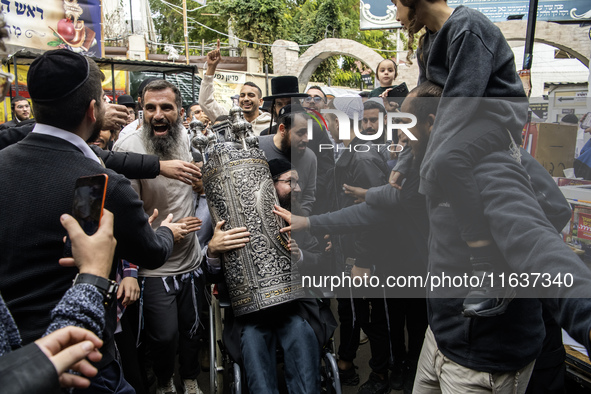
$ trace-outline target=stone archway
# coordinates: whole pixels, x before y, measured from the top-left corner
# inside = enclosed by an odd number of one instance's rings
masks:
[[[562,50],[568,53],[589,68],[589,64],[591,53],[591,44],[589,32],[589,26],[583,27],[578,24],[561,24],[550,22],[539,21],[536,23],[535,38],[535,42],[544,43]],[[496,23],[511,46],[523,45],[526,34],[527,21],[507,21]]]
[[[344,55],[352,57],[367,65],[370,69],[375,70],[379,64],[384,58],[375,51],[362,44],[352,40],[346,39],[328,38],[320,41],[309,48],[298,58],[299,49],[299,45],[291,41],[279,40],[274,42],[272,48],[274,68],[274,73],[278,75],[293,75],[298,77],[300,89],[302,92],[308,83],[312,74],[322,61],[332,56],[339,55]]]
[[[273,55],[274,75],[293,75],[298,77],[301,91],[306,87],[313,72],[323,60],[335,55],[345,55],[358,59],[374,70],[383,58],[375,51],[357,42],[347,39],[327,38],[313,45],[299,57],[299,45],[293,41],[278,40],[274,42],[271,50]],[[560,24],[552,22],[538,21],[536,25],[535,42],[544,43],[565,51],[588,67],[590,63],[591,49],[590,32],[588,26],[584,27],[578,24]],[[500,29],[511,46],[523,45],[526,34],[527,20],[517,21],[516,20],[495,23]],[[411,90],[416,84],[419,73],[417,62],[415,59],[411,65],[405,63],[400,65],[398,80],[406,82]]]

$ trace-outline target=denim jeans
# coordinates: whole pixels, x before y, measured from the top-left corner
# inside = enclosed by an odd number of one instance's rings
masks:
[[[276,354],[277,344],[284,350],[285,377],[289,394],[301,393],[314,394],[320,393],[320,348],[315,334],[309,323],[297,315],[293,314],[284,315],[280,314],[271,320],[246,323],[242,331],[240,343],[249,392],[259,394],[270,393],[279,394],[276,372]]]

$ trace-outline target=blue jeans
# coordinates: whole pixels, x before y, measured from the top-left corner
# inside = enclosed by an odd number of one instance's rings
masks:
[[[285,375],[286,383],[290,394],[302,393],[311,394],[316,394],[320,392],[320,348],[315,334],[309,323],[297,315],[293,314],[284,316],[279,316],[271,321],[252,322],[245,325],[241,333],[240,344],[249,392],[260,394],[268,393],[279,394],[276,373],[276,350],[278,343],[284,351]]]

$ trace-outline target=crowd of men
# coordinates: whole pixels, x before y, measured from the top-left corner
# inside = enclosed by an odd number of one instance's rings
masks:
[[[60,391],[56,384],[94,393],[148,393],[154,385],[157,394],[201,394],[197,381],[200,371],[207,283],[224,283],[223,254],[248,246],[251,234],[246,227],[229,228],[211,218],[201,174],[204,158],[191,147],[188,127],[195,120],[207,127],[228,119],[228,110],[214,100],[213,76],[221,59],[219,47],[210,53],[198,103],[184,104],[178,87],[162,79],[150,78],[142,82],[137,101],[127,94],[107,105],[101,85],[103,75],[93,60],[67,50],[49,51],[35,59],[28,73],[28,85],[35,118],[27,100],[16,96],[11,102],[14,119],[0,130],[0,204],[3,208],[0,243],[4,252],[0,261],[0,348],[0,381],[21,374],[13,382],[13,393]],[[340,338],[337,346],[339,379],[342,385],[357,386],[361,382],[355,363],[362,328],[369,338],[371,372],[357,392],[371,394],[402,390],[406,393],[457,392],[564,392],[564,357],[559,328],[563,327],[589,350],[591,344],[591,272],[556,234],[570,220],[570,207],[544,168],[521,149],[519,157],[501,150],[486,155],[473,168],[485,217],[505,273],[571,275],[576,279],[573,286],[523,289],[502,314],[486,317],[461,314],[469,288],[446,288],[417,293],[367,293],[365,289],[339,288],[333,295],[324,288],[306,288],[306,297],[240,317],[227,310],[224,322],[224,350],[242,367],[250,393],[278,393],[276,348],[282,348],[287,389],[291,393],[321,393],[321,354],[328,350],[337,323],[330,309],[330,298],[336,298]],[[355,278],[430,275],[465,275],[471,256],[448,200],[420,194],[420,172],[444,88],[426,80],[410,92],[398,108],[416,119],[406,128],[399,123],[393,136],[387,133],[389,98],[364,99],[358,95],[328,97],[318,85],[301,94],[296,76],[280,76],[271,81],[272,95],[265,97],[254,82],[244,83],[237,101],[265,156],[279,203],[273,213],[288,222],[290,259],[303,275],[348,275]],[[64,214],[71,212],[76,179],[102,173],[109,175],[104,202],[106,220],[94,237],[83,236]],[[51,389],[26,387],[36,377],[18,347],[35,343],[42,350],[34,354],[41,368],[54,363],[38,380]],[[59,367],[55,356],[67,344],[85,346],[76,359]],[[409,164],[402,185],[388,183],[395,164],[404,159]],[[75,325],[92,331],[69,332],[68,342],[50,333],[59,320],[60,327]],[[64,262],[64,236],[72,238],[74,259]],[[69,366],[91,379],[73,378],[66,371]],[[78,361],[88,356],[94,367]],[[269,113],[261,107],[269,101]]]

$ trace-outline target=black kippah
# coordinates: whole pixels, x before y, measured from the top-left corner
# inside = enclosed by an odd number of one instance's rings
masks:
[[[50,102],[59,100],[74,92],[84,84],[88,80],[90,71],[90,66],[87,58],[81,55],[65,49],[48,51],[33,61],[28,72],[28,88],[31,99],[35,102]]]
[[[275,178],[286,172],[291,170],[292,168],[291,162],[284,158],[276,158],[278,159],[273,159],[268,162],[269,168],[273,179],[274,178]]]

